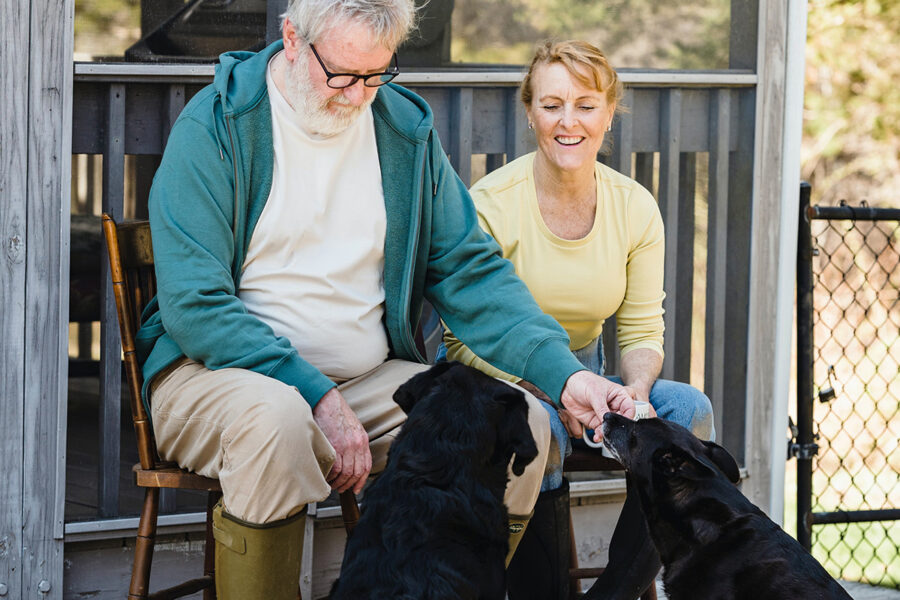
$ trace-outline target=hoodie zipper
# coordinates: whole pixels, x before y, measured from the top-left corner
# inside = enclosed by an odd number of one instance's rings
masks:
[[[225,122],[226,128],[228,135],[232,160],[234,188],[233,225],[233,238],[235,258],[237,258],[239,246],[238,231],[239,184],[238,177],[237,155],[234,144],[231,123],[233,117],[225,115]],[[235,259],[233,266],[233,271],[232,275],[237,287],[238,277],[240,270],[240,266]]]
[[[401,304],[401,327],[407,345],[413,356],[422,363],[427,363],[426,359],[419,352],[416,346],[410,324],[409,313],[411,300],[413,275],[415,268],[416,257],[420,234],[420,224],[422,204],[424,200],[425,175],[427,163],[427,141],[426,148],[423,154],[421,169],[421,176],[420,195],[415,205],[413,220],[414,231],[412,237],[412,245],[407,249],[411,258],[408,265]]]

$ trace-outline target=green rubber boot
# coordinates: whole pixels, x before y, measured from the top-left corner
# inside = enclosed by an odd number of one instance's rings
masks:
[[[267,524],[254,524],[239,519],[227,513],[220,499],[213,512],[213,531],[215,542],[215,569],[216,591],[218,600],[297,600],[306,509],[289,518]]]
[[[507,596],[509,600],[525,600],[536,598],[543,600],[569,600],[569,594],[570,532],[569,521],[569,482],[563,478],[563,485],[558,489],[541,492],[536,503],[533,515],[516,553],[507,568]]]

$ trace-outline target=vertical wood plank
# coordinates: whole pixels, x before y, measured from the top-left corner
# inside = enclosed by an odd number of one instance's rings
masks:
[[[174,124],[184,107],[186,102],[185,97],[185,86],[182,84],[169,84],[165,100],[163,118],[160,120],[162,147],[165,148],[171,130]]]
[[[63,566],[63,508],[65,484],[65,448],[67,369],[71,148],[72,67],[74,0],[37,0],[31,2],[27,88],[29,114],[25,122],[28,130],[27,197],[27,247],[25,289],[24,415],[23,434],[26,445],[23,462],[22,545],[22,598],[61,597]]]
[[[729,144],[731,109],[731,91],[724,89],[711,94],[709,142],[707,268],[705,346],[705,392],[712,401],[716,430],[721,433],[724,429],[725,364],[727,359],[725,342],[726,328],[727,272],[728,256],[728,193],[729,171]]]
[[[471,184],[472,128],[473,92],[472,88],[463,87],[452,90],[451,99],[450,138],[449,142],[451,163],[459,176],[467,187]]]
[[[486,173],[489,173],[499,168],[505,164],[504,162],[505,154],[497,154],[491,153],[486,155]]]
[[[98,489],[98,504],[100,516],[109,517],[118,515],[121,402],[121,349],[116,311],[109,272],[108,260],[105,247],[102,257],[98,257],[101,261],[101,297],[100,422]],[[122,220],[124,212],[124,171],[125,107],[126,93],[124,84],[110,84],[107,98],[106,135],[103,158],[103,211],[107,212],[117,220]]]
[[[0,2],[0,26],[5,42],[0,57],[0,104],[4,111],[4,118],[0,120],[0,252],[0,332],[3,340],[0,351],[0,455],[3,461],[3,482],[0,486],[0,585],[6,586],[8,598],[23,598],[22,573],[22,531],[24,438],[23,434],[25,370],[26,264],[26,199],[27,145],[28,99],[29,9],[30,3],[25,0]]]
[[[665,273],[664,277],[666,297],[664,303],[666,329],[664,343],[665,359],[661,376],[666,379],[675,379],[675,356],[681,343],[679,336],[680,332],[675,326],[676,308],[680,300],[677,282],[679,267],[686,268],[680,261],[678,253],[678,241],[681,234],[678,203],[679,195],[681,116],[682,93],[680,89],[668,89],[663,92],[661,98],[660,133],[660,165],[658,199],[665,227]]]
[[[630,113],[624,113],[620,116],[611,133],[613,137],[613,146],[608,164],[612,168],[626,175],[631,177],[632,165],[632,151],[633,121]],[[604,349],[605,373],[620,375],[620,353],[616,331],[617,325],[615,315],[612,315],[604,324],[602,334]],[[623,101],[626,107],[630,107],[633,103],[634,92],[630,89],[626,89]],[[650,154],[650,167],[649,176],[652,182],[652,154]]]
[[[506,97],[506,160],[509,162],[533,150],[536,146],[534,135],[528,128],[526,111],[519,97],[518,88],[509,88]]]
[[[635,161],[634,179],[649,191],[656,196],[654,189],[654,153],[648,152],[635,153]]]
[[[604,348],[604,373],[610,375],[621,375],[620,368],[620,364],[621,356],[618,344],[617,335],[617,322],[615,313],[604,322],[602,333],[602,340]]]
[[[632,173],[632,153],[633,121],[631,112],[621,113],[613,130],[613,145],[610,166],[625,175],[631,177]],[[623,102],[626,107],[632,106],[634,97],[634,91],[630,88],[625,91]]]
[[[695,218],[694,214],[696,193],[696,153],[682,153],[679,161],[678,224],[680,230],[677,242],[677,278],[676,283],[678,303],[675,307],[675,320],[674,324],[676,343],[675,354],[666,357],[674,363],[674,380],[690,383],[692,354],[693,298]]]
[[[786,131],[786,114],[796,112],[798,130],[802,103],[802,85],[794,85],[803,72],[806,3],[798,1],[760,0],[759,78],[755,118],[755,157],[750,214],[749,243],[751,250],[748,287],[746,380],[747,428],[744,442],[747,450],[746,463],[749,471],[756,474],[743,489],[763,511],[782,508],[784,495],[781,491],[787,447],[776,442],[784,439],[789,381],[790,337],[783,334],[791,327],[793,296],[798,212],[795,208],[799,183],[797,154],[786,155],[785,143],[799,135],[799,131]],[[784,189],[787,178],[795,183]]]
[[[267,8],[266,25],[266,44],[270,44],[276,40],[281,38],[281,20],[280,16],[287,10],[288,0],[267,0],[266,4]]]
[[[756,71],[757,65],[759,28],[758,30],[760,9],[758,0],[731,0],[730,15],[729,56],[729,68],[736,69],[750,69]]]
[[[738,110],[738,131],[731,133],[738,138],[737,147],[729,156],[727,238],[725,344],[726,361],[724,366],[723,427],[718,433],[721,442],[737,460],[739,464],[745,464],[749,401],[746,388],[748,381],[748,338],[750,326],[749,313],[752,215],[755,191],[753,178],[754,164],[756,92],[738,92],[738,100],[732,110]]]

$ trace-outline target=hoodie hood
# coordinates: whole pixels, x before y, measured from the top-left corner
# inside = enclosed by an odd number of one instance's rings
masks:
[[[255,107],[267,94],[265,75],[268,62],[284,48],[282,40],[278,40],[259,52],[235,51],[221,54],[215,69],[213,86],[221,103],[224,116],[238,116]],[[372,109],[396,132],[414,142],[426,141],[434,123],[433,115],[429,106],[421,97],[395,84],[388,84],[379,88]]]

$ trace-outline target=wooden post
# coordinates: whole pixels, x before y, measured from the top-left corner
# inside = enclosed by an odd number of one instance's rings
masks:
[[[803,58],[806,34],[806,3],[798,0],[759,0],[759,80],[757,96],[751,244],[748,347],[746,464],[751,476],[743,491],[779,523],[783,516],[783,486],[786,451],[790,350],[798,216],[796,202],[799,185],[799,152],[802,94]]]
[[[0,122],[0,147],[4,148],[0,169],[0,335],[4,339],[0,359],[0,455],[3,461],[4,482],[0,489],[0,589],[6,598],[62,598],[65,419],[67,378],[68,302],[73,22],[74,0],[9,0],[0,4],[0,26],[5,42],[0,58],[0,100],[8,114]]]
[[[26,188],[28,92],[25,83],[28,79],[28,4],[26,0],[14,0],[0,3],[0,29],[9,46],[0,51],[0,104],[8,110],[7,118],[0,119],[0,146],[3,158],[0,163],[0,236],[0,333],[3,339],[0,361],[0,456],[3,462],[3,484],[0,488],[0,590],[5,589],[7,598],[23,598],[21,571],[22,561],[22,511],[23,473],[20,466],[23,462],[24,378],[25,365],[24,348],[26,253]]]

